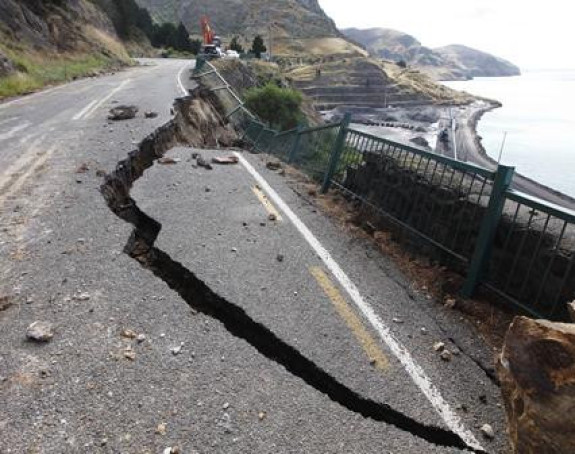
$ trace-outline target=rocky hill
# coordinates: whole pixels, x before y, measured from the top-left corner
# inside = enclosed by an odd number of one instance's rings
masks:
[[[269,24],[273,22],[273,28],[277,34],[293,37],[308,37],[340,36],[334,23],[323,11],[316,0],[156,0],[137,0],[140,5],[146,7],[157,20],[176,22],[183,21],[187,28],[192,32],[200,33],[200,17],[208,14],[213,27],[219,35],[241,35],[245,33],[267,33]]]
[[[414,37],[405,33],[390,29],[376,28],[362,30],[351,28],[342,31],[344,35],[364,46],[375,57],[396,62],[403,61],[410,65],[423,70],[436,79],[441,80],[459,80],[482,76],[508,76],[521,74],[519,68],[507,61],[483,52],[460,45],[455,45],[434,49],[424,46]]]
[[[271,37],[274,54],[290,55],[301,54],[320,54],[324,53],[335,54],[363,53],[361,49],[345,40],[332,21],[321,8],[317,0],[141,0],[137,0],[140,5],[148,9],[156,21],[183,22],[191,33],[200,34],[200,17],[207,15],[215,32],[227,41],[233,36],[238,36],[241,43],[248,48],[256,34],[263,35],[268,46]]]

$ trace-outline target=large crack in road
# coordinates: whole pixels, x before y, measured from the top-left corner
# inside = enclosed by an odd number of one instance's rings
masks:
[[[304,356],[296,349],[278,337],[264,325],[252,319],[242,308],[218,295],[192,272],[174,260],[165,252],[155,247],[155,242],[162,228],[161,224],[140,210],[130,194],[133,184],[160,158],[169,150],[178,144],[193,145],[210,145],[214,130],[198,124],[190,125],[190,109],[197,108],[199,104],[193,104],[194,95],[175,101],[175,118],[159,128],[143,140],[137,149],[129,153],[128,157],[118,163],[115,170],[107,176],[100,189],[110,209],[119,217],[134,226],[134,230],[123,251],[151,271],[177,293],[192,308],[219,321],[230,334],[249,343],[262,355],[282,366],[289,372],[345,408],[366,418],[392,425],[415,436],[439,446],[463,449],[474,452],[485,452],[470,447],[456,433],[442,428],[421,423],[383,403],[379,403],[364,397],[345,386]],[[218,127],[223,125],[220,117]],[[210,137],[202,137],[207,133]]]

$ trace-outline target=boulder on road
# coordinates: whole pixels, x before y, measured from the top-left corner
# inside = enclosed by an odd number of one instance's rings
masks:
[[[502,391],[506,409],[510,438],[515,453],[537,453],[544,454],[575,453],[575,420],[573,416],[575,409],[575,325],[530,319],[525,317],[516,317],[509,329],[497,367],[502,386]]]
[[[108,119],[116,121],[121,120],[126,120],[134,118],[139,110],[137,106],[131,105],[121,105],[111,109],[108,116]]]

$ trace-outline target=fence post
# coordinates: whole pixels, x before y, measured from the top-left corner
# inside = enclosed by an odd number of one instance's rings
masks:
[[[260,123],[261,128],[259,132],[254,141],[252,150],[255,151],[256,151],[257,144],[263,133],[266,128],[265,129],[265,125]]]
[[[502,215],[505,201],[505,193],[511,183],[514,173],[514,167],[499,165],[497,169],[489,202],[481,224],[473,255],[470,264],[465,283],[461,292],[464,297],[469,298],[472,296],[485,271],[491,255],[493,244],[493,240]]]
[[[197,75],[200,72],[204,65],[205,65],[206,61],[203,57],[199,56],[196,59],[196,63],[194,71]]]
[[[331,184],[331,180],[336,170],[338,162],[345,145],[345,140],[351,120],[351,113],[346,113],[341,123],[341,127],[333,148],[324,177],[323,183],[320,192],[323,194],[327,193]]]
[[[288,156],[287,162],[291,164],[294,160],[297,152],[300,146],[302,132],[304,128],[303,125],[299,124],[298,123],[295,139]]]

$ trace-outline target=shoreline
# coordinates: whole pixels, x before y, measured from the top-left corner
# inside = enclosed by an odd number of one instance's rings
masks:
[[[491,167],[496,168],[498,164],[496,160],[489,156],[482,143],[482,138],[478,132],[478,126],[480,121],[485,114],[503,106],[500,102],[483,100],[489,105],[476,108],[471,111],[470,115],[466,122],[466,125],[470,133],[473,146],[471,150],[468,147],[467,160],[478,165],[485,165],[485,162],[489,163]],[[575,210],[575,198],[559,191],[522,174],[515,171],[512,187],[517,190],[542,199],[547,202],[555,204],[570,210]],[[473,159],[475,153],[482,159]],[[468,109],[473,109],[471,105]]]

